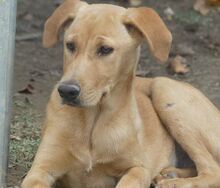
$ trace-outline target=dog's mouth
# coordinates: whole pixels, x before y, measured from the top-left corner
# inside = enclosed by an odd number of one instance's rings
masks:
[[[102,99],[106,97],[107,95],[107,91],[104,91],[101,97],[101,102],[102,100]]]
[[[62,103],[63,105],[67,105],[75,107],[83,107],[79,99],[70,100],[68,99],[62,99]]]
[[[68,105],[74,107],[78,107],[82,108],[85,107],[89,107],[94,106],[103,101],[103,99],[107,96],[108,92],[107,91],[103,91],[102,93],[97,95],[96,99],[90,100],[85,100],[84,98],[84,100],[79,97],[75,99],[70,99],[62,98],[62,104],[64,105]]]

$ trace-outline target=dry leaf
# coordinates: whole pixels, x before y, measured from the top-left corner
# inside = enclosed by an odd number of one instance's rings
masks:
[[[172,71],[173,72],[177,74],[184,74],[190,71],[189,70],[189,69],[185,63],[186,63],[186,59],[181,56],[178,55],[171,61],[169,66]]]
[[[20,141],[22,139],[18,136],[14,135],[10,135],[10,139],[18,141]]]
[[[207,0],[196,0],[196,3],[194,5],[194,10],[200,12],[203,16],[204,14],[204,16],[208,14],[209,10],[210,10],[208,5],[206,1]]]
[[[212,6],[220,6],[220,0],[207,0],[207,4],[208,4]]]
[[[33,94],[34,92],[34,87],[30,84],[29,83],[26,87],[18,91],[18,93],[25,94]]]

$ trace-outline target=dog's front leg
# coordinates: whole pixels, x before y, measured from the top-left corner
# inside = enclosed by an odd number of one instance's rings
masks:
[[[133,167],[123,176],[117,185],[116,188],[146,188],[150,187],[151,179],[151,177],[148,170],[142,167]]]
[[[54,184],[57,179],[66,173],[68,169],[68,165],[71,157],[65,149],[58,142],[54,141],[56,139],[50,137],[50,139],[46,134],[41,143],[36,156],[34,162],[30,171],[29,171],[22,184],[22,188],[50,188]]]
[[[23,182],[21,187],[24,188],[49,188],[53,185],[54,181],[54,178],[46,171],[42,169],[33,168],[33,170],[29,172],[27,176],[25,178]]]

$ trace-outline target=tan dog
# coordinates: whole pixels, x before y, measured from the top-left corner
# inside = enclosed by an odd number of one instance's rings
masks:
[[[87,3],[68,0],[59,7],[48,20],[45,26],[44,39],[44,45],[49,48],[57,42],[59,31],[66,25],[64,40],[64,75],[53,91],[47,109],[43,138],[32,167],[22,184],[22,188],[49,188],[57,182],[61,183],[63,188],[142,188],[149,187],[154,177],[159,188],[220,188],[220,168],[218,163],[220,159],[220,115],[218,110],[197,90],[186,84],[164,78],[147,79],[135,77],[135,71],[139,57],[141,40],[146,40],[153,55],[160,61],[166,61],[171,46],[171,34],[157,14],[150,8],[133,8],[127,9],[117,6],[100,4],[88,5]],[[195,164],[195,169],[173,169],[175,158],[174,138],[188,154]],[[165,179],[163,175],[175,172],[179,178]]]

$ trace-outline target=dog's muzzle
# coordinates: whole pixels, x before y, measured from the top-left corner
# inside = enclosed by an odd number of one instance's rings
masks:
[[[80,86],[76,84],[71,84],[61,83],[58,88],[59,95],[60,95],[63,100],[64,103],[67,104],[73,105],[77,105],[78,98],[80,94]]]

